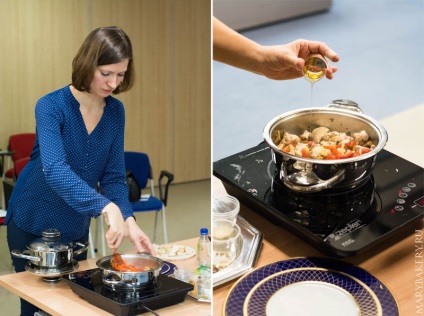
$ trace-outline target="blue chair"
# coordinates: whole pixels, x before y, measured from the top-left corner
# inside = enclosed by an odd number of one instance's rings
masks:
[[[154,226],[153,243],[156,243],[157,220],[159,211],[162,213],[162,218],[164,238],[164,243],[168,243],[165,208],[167,204],[169,186],[174,179],[174,175],[168,171],[162,170],[160,173],[158,189],[159,187],[159,198],[155,197],[154,184],[152,173],[152,169],[148,155],[140,152],[129,152],[128,150],[125,154],[125,166],[126,170],[131,172],[138,185],[142,191],[150,185],[150,194],[142,193],[140,200],[133,202],[131,202],[133,207],[134,212],[139,212],[156,211]],[[163,189],[162,182],[162,181],[165,176],[167,179]]]

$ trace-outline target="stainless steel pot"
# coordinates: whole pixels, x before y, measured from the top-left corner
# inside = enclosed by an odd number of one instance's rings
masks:
[[[272,158],[280,174],[280,178],[287,187],[297,192],[315,192],[330,188],[353,188],[371,177],[378,151],[382,150],[388,139],[387,132],[384,127],[372,118],[365,115],[355,102],[347,100],[336,100],[322,108],[306,108],[284,113],[272,119],[264,128],[263,137],[272,149]],[[365,130],[377,147],[367,154],[346,159],[330,160],[321,160],[294,156],[278,148],[274,141],[277,131],[286,131],[293,134],[300,135],[305,129],[310,131],[319,126],[323,126],[333,130],[350,134]]]
[[[148,268],[148,271],[136,272],[124,272],[113,269],[111,259],[112,261],[113,256],[107,256],[100,259],[95,263],[102,271],[102,279],[104,284],[113,288],[125,289],[129,289],[131,290],[144,287],[156,281],[164,264],[162,260],[145,253],[140,253],[138,254],[121,254],[122,258],[129,264],[139,267]]]
[[[52,268],[56,269],[67,265],[71,265],[73,257],[80,254],[88,249],[88,245],[77,242],[78,243],[70,243],[66,244],[60,242],[60,232],[55,229],[49,229],[42,232],[42,237],[35,240],[24,250],[12,250],[11,254],[16,257],[25,259],[29,259],[31,263],[38,267],[47,268]],[[77,246],[82,247],[75,251]]]

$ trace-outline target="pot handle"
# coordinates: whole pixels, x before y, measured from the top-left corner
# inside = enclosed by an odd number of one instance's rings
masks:
[[[77,256],[79,255],[88,249],[89,245],[88,243],[84,244],[79,242],[76,242],[74,249],[77,246],[79,246],[83,248],[76,251],[74,251],[73,256]]]
[[[310,169],[305,169],[298,172],[294,173],[289,176],[287,173],[285,162],[283,160],[281,167],[280,177],[286,186],[295,191],[300,192],[316,192],[320,191],[324,189],[330,188],[344,179],[345,171],[344,169],[340,169],[333,177],[327,180],[323,180],[318,177],[315,172]],[[296,183],[291,180],[296,178],[297,179]],[[309,180],[313,179],[313,183]],[[298,184],[302,182],[304,184]]]
[[[336,99],[338,100],[333,100],[331,104],[330,104],[325,107],[332,108],[337,108],[341,109],[348,110],[355,112],[363,113],[362,109],[361,109],[357,103],[351,100],[343,99]]]
[[[25,254],[29,251],[25,250],[23,252],[20,250],[12,250],[11,253],[14,256],[19,258],[28,259],[34,261],[40,261],[40,258],[38,257],[32,256]]]
[[[127,284],[131,284],[135,282],[135,280],[128,280],[126,281],[116,274],[114,273],[110,273],[108,274],[104,274],[102,277],[103,283],[113,288],[116,285],[121,285],[123,282]]]

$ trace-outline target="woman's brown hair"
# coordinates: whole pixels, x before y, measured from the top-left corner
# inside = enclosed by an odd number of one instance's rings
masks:
[[[113,92],[114,95],[129,90],[132,86],[134,82],[134,74],[133,55],[131,41],[124,31],[117,27],[112,26],[110,27],[101,27],[94,30],[89,34],[83,43],[73,61],[72,66],[72,84],[77,90],[90,92],[90,85],[93,78],[96,67],[104,65],[115,64],[127,58],[129,59],[128,67],[122,82]]]

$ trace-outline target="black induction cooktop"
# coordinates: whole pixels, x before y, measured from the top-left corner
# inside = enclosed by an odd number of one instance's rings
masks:
[[[77,294],[92,304],[115,315],[122,316],[142,314],[146,312],[155,311],[158,309],[176,304],[184,301],[186,294],[194,288],[193,285],[186,283],[166,275],[160,274],[155,282],[144,287],[131,290],[126,289],[112,288],[104,284],[102,280],[102,270],[97,268],[89,270],[71,273],[63,276],[62,279],[69,284],[73,292]]]
[[[284,227],[326,254],[340,257],[354,255],[386,240],[407,226],[421,220],[424,214],[424,169],[386,150],[379,151],[372,175],[366,182],[352,189],[342,190],[329,189],[312,193],[299,193],[291,190],[283,184],[271,158],[271,149],[265,142],[259,145],[213,163],[213,174],[223,182],[228,192],[254,211]]]

